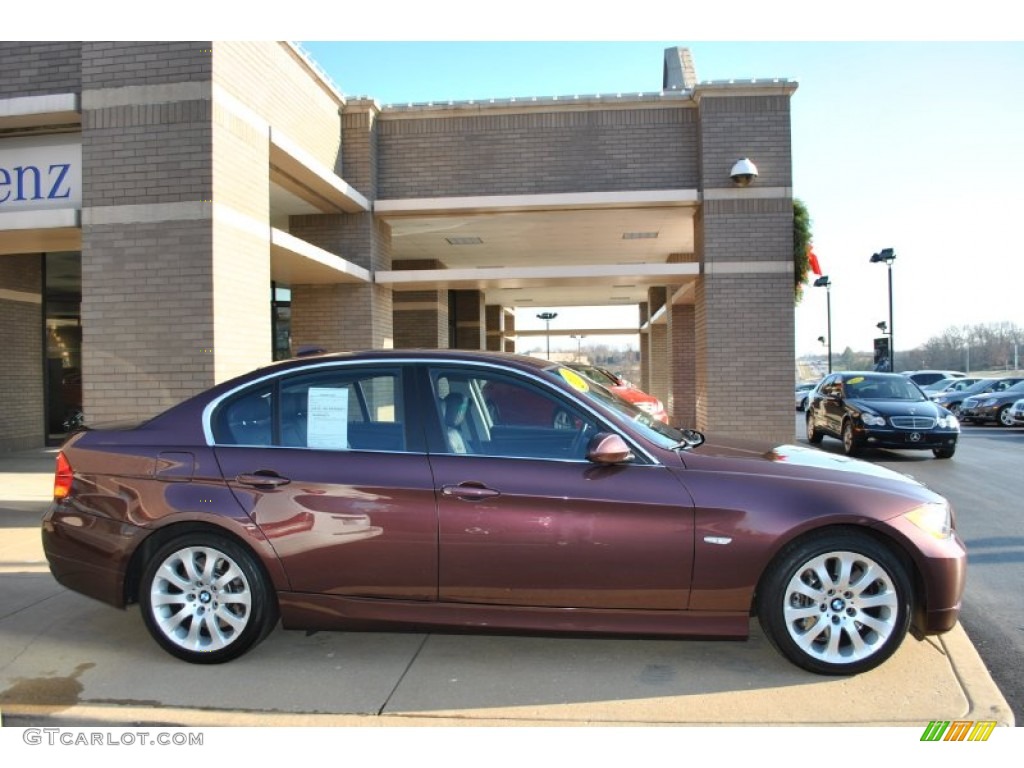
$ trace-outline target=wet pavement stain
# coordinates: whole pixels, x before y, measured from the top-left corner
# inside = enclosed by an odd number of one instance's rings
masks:
[[[82,663],[77,666],[71,675],[63,677],[41,677],[16,679],[14,685],[0,692],[0,708],[29,708],[38,714],[50,714],[60,712],[78,704],[84,686],[78,681],[82,674],[95,666],[95,663]]]

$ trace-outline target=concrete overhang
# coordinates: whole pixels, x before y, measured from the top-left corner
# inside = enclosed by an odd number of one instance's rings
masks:
[[[303,284],[369,283],[372,279],[369,271],[337,255],[324,250],[278,229],[271,228],[271,274],[274,281],[290,285]]]
[[[655,286],[695,279],[699,275],[700,265],[695,263],[664,263],[660,264],[595,264],[586,266],[508,267],[425,270],[401,270],[379,271],[375,273],[375,282],[386,284],[396,291],[408,291],[445,288],[482,290],[526,288],[541,286],[573,285],[582,282],[592,284],[615,285],[627,279],[633,284]]]
[[[370,211],[372,205],[364,196],[292,141],[278,132],[271,130],[269,160],[271,181],[310,204],[323,213],[357,213]]]
[[[699,191],[692,189],[671,189],[667,190],[654,190],[487,196],[377,200],[374,204],[374,212],[386,220],[398,216],[431,214],[435,215],[495,212],[550,211],[620,208],[677,207],[697,206],[700,201]]]

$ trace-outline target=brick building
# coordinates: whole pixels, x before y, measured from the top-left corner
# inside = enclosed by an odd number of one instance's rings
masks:
[[[666,401],[675,421],[719,432],[788,440],[792,438],[793,299],[790,99],[797,86],[789,81],[697,82],[688,50],[666,50],[662,92],[383,106],[370,99],[345,98],[296,45],[274,42],[0,42],[0,321],[4,358],[0,373],[0,451],[38,446],[58,438],[79,406],[90,423],[142,419],[208,386],[310,344],[335,349],[395,346],[514,349],[514,307],[628,304],[640,306],[644,387]],[[746,156],[760,173],[748,187],[729,178],[734,163]]]

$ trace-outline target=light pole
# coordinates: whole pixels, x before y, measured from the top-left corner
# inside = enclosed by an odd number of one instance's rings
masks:
[[[873,254],[870,259],[870,263],[885,263],[888,268],[889,313],[888,329],[889,343],[889,371],[895,373],[896,371],[893,314],[893,294],[892,271],[892,263],[896,257],[893,248],[886,248],[877,253]]]
[[[557,313],[553,312],[544,312],[536,314],[537,318],[545,321],[546,325],[547,359],[550,360],[550,321],[557,317]]]
[[[831,321],[830,290],[831,284],[828,275],[818,277],[813,284],[814,287],[822,287],[826,288],[827,304],[827,335],[828,357],[828,373],[832,373],[832,355],[831,332]]]
[[[582,341],[585,337],[585,335],[571,335],[570,338],[577,340],[577,352],[576,361],[580,363],[581,357],[581,345]]]

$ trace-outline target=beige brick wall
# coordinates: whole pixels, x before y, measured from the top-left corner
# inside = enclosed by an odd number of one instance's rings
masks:
[[[263,41],[219,41],[214,44],[213,67],[213,81],[247,106],[273,127],[298,144],[326,167],[343,176],[341,164],[341,131],[338,101],[311,74],[287,43]]]
[[[355,285],[349,284],[315,285],[303,284],[292,286],[292,338],[293,350],[305,345],[315,345],[330,351],[352,351],[366,349],[395,347],[392,332],[392,294],[389,290],[377,285]]]
[[[688,104],[617,109],[536,108],[519,112],[488,110],[437,111],[420,116],[383,112],[377,123],[379,155],[379,198],[392,198],[476,195],[531,194],[585,191],[634,190],[697,187],[700,170],[697,162],[698,112]]]
[[[691,304],[672,305],[668,318],[670,383],[670,390],[668,400],[665,404],[669,412],[670,424],[675,425],[692,426],[696,425],[696,401],[697,381],[695,338],[695,307]]]
[[[186,221],[83,226],[82,275],[83,378],[84,409],[88,424],[146,418],[214,383],[214,337],[211,252],[212,234],[209,219]]]
[[[0,451],[15,450],[43,446],[45,438],[42,321],[42,260],[38,254],[0,256],[0,346],[3,350],[3,360],[0,369]]]

